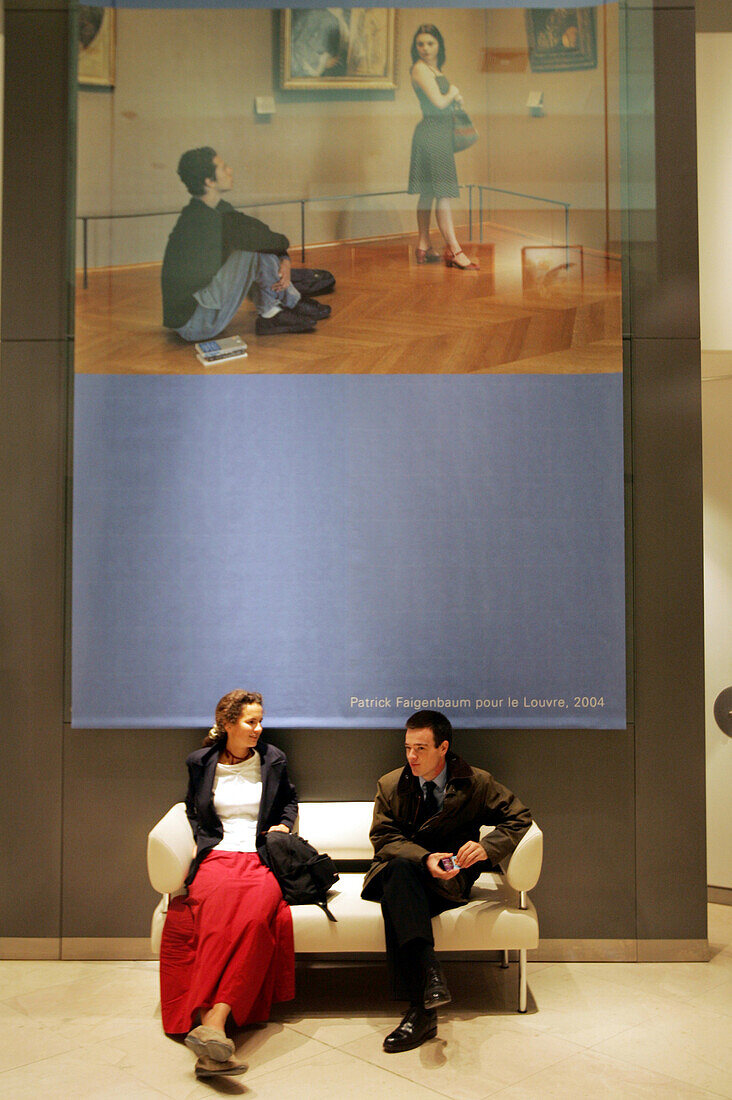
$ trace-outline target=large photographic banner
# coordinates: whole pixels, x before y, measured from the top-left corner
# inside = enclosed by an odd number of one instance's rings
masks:
[[[444,710],[460,727],[625,727],[626,719],[622,362],[620,307],[617,5],[543,10],[503,6],[484,8],[117,10],[108,88],[79,92],[78,255],[76,310],[72,636],[72,723],[78,727],[205,726],[220,695],[236,686],[263,691],[268,726],[393,728],[422,706]],[[453,107],[467,109],[477,140],[455,153]],[[310,298],[303,280],[324,269],[336,282]]]

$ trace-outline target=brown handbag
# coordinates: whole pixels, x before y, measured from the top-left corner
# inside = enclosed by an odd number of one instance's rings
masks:
[[[455,153],[465,150],[471,146],[477,141],[478,135],[474,125],[468,114],[463,108],[455,106],[453,109],[453,149]]]

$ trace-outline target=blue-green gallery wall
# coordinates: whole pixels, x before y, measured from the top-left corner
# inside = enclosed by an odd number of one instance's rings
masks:
[[[693,5],[621,4],[622,83],[629,100],[623,139],[627,207],[624,222],[624,308],[628,722],[625,729],[463,729],[458,748],[469,760],[493,771],[531,806],[546,835],[546,868],[535,894],[546,952],[630,958],[702,957],[706,935],[701,587],[701,494],[696,236]],[[5,102],[2,250],[2,509],[6,532],[1,549],[4,581],[0,702],[5,796],[2,803],[3,881],[13,882],[0,901],[0,935],[4,954],[40,958],[142,953],[154,899],[143,872],[146,831],[182,792],[183,758],[200,741],[200,729],[71,728],[68,697],[69,531],[73,471],[70,460],[73,343],[68,228],[73,222],[74,152],[69,136],[68,61],[70,15],[63,5],[10,4],[5,9]],[[301,797],[313,800],[372,798],[376,776],[400,763],[401,733],[381,728],[279,728],[276,737],[289,756]],[[643,181],[655,195],[652,211],[632,197]]]

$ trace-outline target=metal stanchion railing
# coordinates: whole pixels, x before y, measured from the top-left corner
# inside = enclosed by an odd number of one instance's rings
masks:
[[[237,210],[259,209],[295,205],[300,206],[300,249],[301,261],[305,262],[306,238],[306,206],[316,203],[349,201],[356,199],[390,197],[409,194],[406,190],[390,190],[385,191],[341,194],[254,202],[236,206]],[[570,203],[481,184],[469,183],[460,187],[468,192],[468,233],[471,240],[473,235],[473,217],[474,211],[473,188],[478,190],[479,241],[483,244],[483,191],[490,191],[564,207],[565,216],[565,245],[569,248],[569,217]],[[179,210],[115,214],[90,214],[76,215],[82,224],[83,286],[86,290],[88,284],[88,223],[92,221],[112,221],[142,218],[178,216]]]
[[[540,202],[564,208],[564,224],[565,248],[569,248],[569,217],[571,204],[561,200],[557,200],[544,197],[486,185],[478,184],[480,200],[480,208],[481,230],[480,240],[482,244],[483,203],[482,201],[483,191],[488,191],[531,200]]]

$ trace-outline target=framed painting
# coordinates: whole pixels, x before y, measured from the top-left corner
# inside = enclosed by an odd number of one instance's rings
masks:
[[[287,90],[369,89],[390,90],[395,89],[394,54],[395,13],[393,9],[373,8],[304,8],[283,10],[280,14],[280,64],[281,88]]]
[[[567,7],[565,8],[527,9],[525,13],[531,70],[536,72],[582,70],[597,68],[596,14],[594,9]]]
[[[111,8],[81,5],[78,10],[78,82],[80,86],[113,87],[115,82],[115,56],[116,36],[115,11]]]

